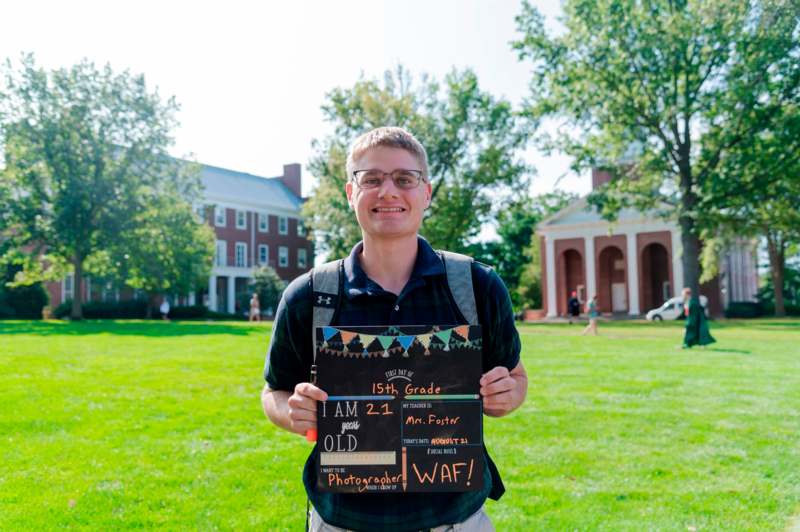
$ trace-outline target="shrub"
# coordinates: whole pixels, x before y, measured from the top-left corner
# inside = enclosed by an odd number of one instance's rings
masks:
[[[792,316],[796,317],[800,316],[800,305],[786,303],[784,306],[785,310],[786,316]],[[763,303],[763,310],[764,316],[774,316],[775,310],[774,303]]]
[[[725,310],[725,314],[726,318],[755,318],[763,315],[763,309],[761,304],[757,302],[751,302],[745,301],[739,302],[730,302]]]
[[[41,319],[43,307],[47,305],[49,300],[49,296],[41,283],[36,283],[28,286],[20,286],[13,288],[6,287],[2,289],[4,296],[4,302],[0,302],[0,307],[6,307],[6,310],[0,310],[0,317],[4,313],[8,313],[8,309],[12,310],[13,315],[8,317],[15,317],[19,319]]]
[[[179,306],[171,308],[168,317],[171,319],[198,319],[207,317],[208,309],[202,305],[194,305],[192,306]]]
[[[147,306],[147,302],[143,300],[126,300],[128,301],[110,302],[91,301],[83,304],[82,307],[84,318],[91,319],[141,319],[145,318]],[[72,300],[67,300],[53,310],[53,317],[60,319],[68,318],[71,310]]]

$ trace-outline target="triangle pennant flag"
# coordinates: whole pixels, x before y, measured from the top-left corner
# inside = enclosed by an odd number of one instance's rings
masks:
[[[338,332],[336,328],[325,326],[327,327],[323,327],[323,336],[325,341],[327,341]]]
[[[394,342],[394,337],[392,336],[378,336],[378,339],[381,345],[384,350],[388,349],[390,345]]]
[[[442,341],[445,345],[445,350],[448,350],[450,338],[452,333],[452,329],[448,329],[434,333],[435,336]]]
[[[358,333],[347,331],[340,331],[344,345],[346,346],[351,343],[356,336],[358,336]]]
[[[463,325],[455,328],[455,332],[462,338],[465,340],[468,340],[469,329],[469,325]]]
[[[404,350],[407,350],[413,342],[414,338],[414,336],[406,335],[402,335],[397,337],[398,340]]]
[[[418,334],[417,339],[426,349],[427,350],[430,344],[433,335],[431,334],[425,334],[423,335],[419,335]]]
[[[372,335],[361,334],[360,336],[361,342],[363,346],[365,351],[366,351],[369,345],[375,340],[376,336]]]

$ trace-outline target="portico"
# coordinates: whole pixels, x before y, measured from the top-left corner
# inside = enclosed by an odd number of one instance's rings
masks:
[[[637,316],[678,293],[683,287],[675,285],[682,279],[679,255],[680,236],[675,224],[646,218],[634,210],[624,210],[615,224],[610,224],[588,208],[584,199],[539,224],[538,231],[543,245],[542,261],[545,309],[548,317],[564,315],[571,292],[575,291],[583,303],[596,294],[600,313]]]

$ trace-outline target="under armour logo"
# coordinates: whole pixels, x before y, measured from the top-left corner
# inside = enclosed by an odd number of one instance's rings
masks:
[[[331,304],[331,300],[332,298],[330,296],[326,297],[324,297],[320,295],[317,300],[317,304],[322,305],[322,304],[329,305]]]

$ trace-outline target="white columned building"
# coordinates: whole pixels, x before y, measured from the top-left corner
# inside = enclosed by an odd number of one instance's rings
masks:
[[[555,275],[551,275],[542,279],[546,282],[547,290],[547,316],[552,317],[556,316],[557,309],[556,298],[556,286]],[[545,236],[546,248],[546,258],[547,270],[551,272],[555,272],[555,256],[554,239],[550,236]]]
[[[546,287],[545,314],[551,318],[559,316],[559,302],[566,302],[573,290],[587,298],[597,294],[600,313],[610,316],[638,317],[659,306],[671,298],[679,297],[683,284],[680,230],[676,223],[645,214],[633,209],[623,209],[613,224],[605,220],[583,199],[581,199],[537,225],[537,233],[544,241],[544,259],[542,263],[542,286]],[[705,285],[700,291],[708,297],[711,314],[721,314],[728,299],[721,291],[754,301],[757,287],[754,247],[743,245],[728,250],[724,256],[722,264],[730,264],[730,273],[720,281]],[[621,305],[613,305],[612,294],[621,294],[628,300],[624,311],[614,311]],[[573,258],[565,261],[564,254],[569,252],[580,256],[579,263]],[[617,259],[610,260],[608,256],[625,257],[624,261]]]
[[[208,298],[208,307],[213,310],[217,311],[217,277],[214,275],[210,275],[209,279]]]
[[[628,289],[628,313],[633,316],[637,316],[640,314],[639,301],[639,265],[636,233],[630,232],[625,233],[627,245],[627,259]]]
[[[585,237],[586,269],[586,296],[587,300],[597,294],[596,279],[594,235],[589,235]]]

